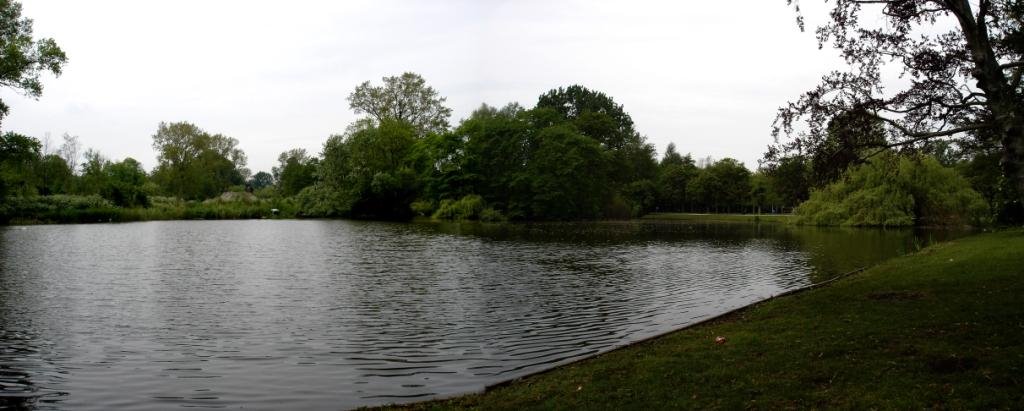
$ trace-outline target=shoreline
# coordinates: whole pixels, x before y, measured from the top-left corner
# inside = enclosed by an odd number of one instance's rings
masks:
[[[1024,307],[1011,304],[1024,289],[1024,230],[1014,229],[970,236],[939,244],[813,285],[777,295],[679,329],[582,359],[488,386],[484,391],[414,403],[389,405],[373,409],[546,408],[733,408],[754,406],[772,408],[917,408],[939,404],[955,408],[1012,408],[1024,404],[1024,394],[1015,370],[1024,365],[1024,323]],[[878,385],[879,371],[887,375],[885,384]],[[721,335],[727,339],[724,344],[715,344],[714,337]]]

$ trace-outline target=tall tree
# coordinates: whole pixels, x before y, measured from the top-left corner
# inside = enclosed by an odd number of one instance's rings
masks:
[[[153,146],[158,154],[158,163],[153,172],[153,179],[168,194],[187,199],[203,199],[218,195],[232,185],[243,184],[247,176],[246,157],[243,151],[237,147],[238,140],[218,134],[211,135],[193,124],[185,122],[176,123],[160,123],[157,133],[153,137]]]
[[[356,122],[344,136],[332,135],[325,144],[320,169],[321,182],[317,189],[329,199],[328,209],[323,214],[360,218],[404,219],[412,217],[410,205],[418,193],[419,187],[414,165],[414,144],[417,138],[415,128],[407,123],[389,120],[378,123],[371,121]]]
[[[65,132],[62,137],[63,142],[58,150],[57,154],[64,160],[68,167],[73,172],[77,169],[81,146],[78,136],[73,136]]]
[[[430,133],[439,133],[448,129],[448,120],[452,110],[444,105],[445,99],[435,89],[426,85],[426,81],[417,73],[407,72],[399,76],[384,77],[382,86],[373,86],[368,80],[358,86],[348,98],[351,108],[358,114],[368,114],[375,122],[380,123],[388,120],[402,122],[412,125],[420,137]]]
[[[292,196],[314,183],[314,177],[318,163],[317,159],[308,155],[305,149],[298,148],[287,151],[280,154],[278,159],[279,165],[272,169],[274,179],[277,183],[281,195],[286,196]]]
[[[890,147],[905,146],[936,138],[967,138],[998,141],[1002,149],[1002,166],[1005,176],[1015,184],[1019,196],[1024,196],[1024,101],[1021,80],[1024,69],[1024,33],[1022,27],[1024,4],[1018,0],[837,0],[832,7],[829,20],[816,30],[820,46],[831,42],[850,66],[849,71],[835,71],[825,76],[821,84],[781,109],[775,124],[775,132],[795,137],[789,145],[798,147],[825,138],[827,123],[835,113],[856,112],[866,114],[882,122],[891,139],[886,145]],[[898,66],[908,86],[894,93],[886,93],[883,83],[889,65]],[[796,134],[794,124],[806,118],[807,130]],[[803,17],[798,12],[798,24],[803,30]]]
[[[568,87],[551,90],[539,97],[536,107],[551,109],[558,113],[561,117],[575,123],[582,134],[595,139],[608,149],[614,150],[622,148],[632,139],[637,137],[632,118],[627,114],[621,105],[616,103],[612,98],[602,92],[591,90],[579,85],[573,85]]]
[[[0,203],[7,195],[12,194],[22,195],[27,194],[34,194],[36,182],[36,177],[34,170],[41,156],[41,145],[39,141],[33,138],[15,133],[9,132],[0,135]]]
[[[36,40],[32,37],[32,20],[21,16],[22,7],[19,2],[8,0],[0,0],[0,61],[0,86],[11,88],[21,92],[30,97],[37,98],[41,95],[43,89],[40,77],[43,72],[50,72],[59,76],[67,59],[66,54],[61,50],[53,39],[47,38]],[[0,123],[9,112],[9,107],[0,100]]]
[[[275,185],[275,180],[272,174],[264,171],[261,171],[254,174],[248,183],[253,189],[258,190]]]

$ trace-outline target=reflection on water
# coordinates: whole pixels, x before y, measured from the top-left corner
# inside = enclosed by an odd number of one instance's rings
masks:
[[[206,221],[3,228],[0,237],[0,408],[163,409],[175,407],[340,408],[414,400],[469,391],[680,327],[721,312],[911,250],[925,242],[956,233],[800,228],[777,225],[665,223],[648,222],[500,225],[326,221]]]

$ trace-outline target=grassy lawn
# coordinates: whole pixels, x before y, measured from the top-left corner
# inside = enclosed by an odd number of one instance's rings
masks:
[[[790,214],[762,214],[758,215],[752,214],[707,214],[685,213],[650,213],[641,218],[647,220],[699,221],[708,222],[741,222],[745,223],[756,222],[779,223],[790,223],[794,217]]]
[[[861,273],[817,289],[769,301],[709,323],[520,380],[482,394],[411,405],[414,409],[476,408],[489,409],[739,409],[744,408],[947,409],[1024,409],[1024,231],[1015,230],[974,236],[930,247],[916,254],[894,259]],[[715,344],[716,336],[725,337],[726,343]]]

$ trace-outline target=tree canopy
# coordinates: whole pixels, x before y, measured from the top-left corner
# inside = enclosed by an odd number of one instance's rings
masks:
[[[384,77],[382,86],[374,86],[368,81],[358,86],[348,98],[350,108],[358,114],[368,114],[375,122],[391,121],[404,122],[412,125],[420,136],[433,132],[438,133],[447,130],[451,109],[444,105],[445,100],[435,89],[426,85],[426,81],[418,74],[407,72],[399,76]]]
[[[19,2],[8,0],[0,0],[0,86],[8,87],[23,93],[27,96],[37,98],[42,94],[43,88],[40,78],[42,73],[49,72],[60,75],[68,57],[51,38],[33,39],[32,20],[21,16],[22,7]],[[0,123],[9,112],[9,107],[0,100]]]
[[[779,146],[777,151],[797,151],[816,146],[827,137],[830,122],[837,113],[853,113],[871,121],[860,121],[856,134],[869,135],[879,123],[886,133],[883,141],[870,140],[866,145],[876,148],[910,147],[937,138],[996,142],[1001,148],[1003,172],[1021,197],[1024,193],[1024,101],[1021,84],[1024,61],[1023,3],[1017,0],[982,0],[975,2],[955,0],[839,0],[832,5],[828,21],[815,30],[820,45],[830,44],[841,53],[849,68],[826,74],[821,84],[781,109],[775,124],[775,135],[784,134],[793,138]],[[889,66],[897,68],[907,85],[893,93],[883,86]],[[804,22],[797,6],[799,27],[803,30]],[[801,120],[807,127],[796,127]]]
[[[218,134],[209,134],[193,124],[185,122],[176,123],[160,123],[157,132],[153,137],[153,146],[158,154],[158,163],[153,172],[153,179],[167,194],[186,199],[205,199],[218,195],[232,185],[243,184],[248,176],[249,171],[245,169],[246,157],[243,151],[237,147],[238,140]]]

